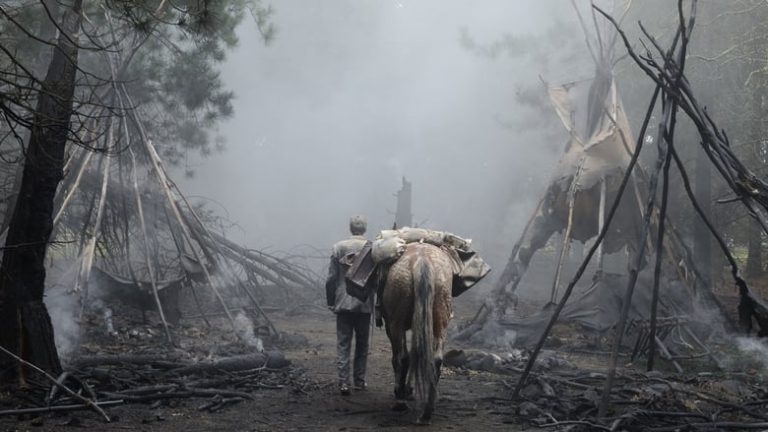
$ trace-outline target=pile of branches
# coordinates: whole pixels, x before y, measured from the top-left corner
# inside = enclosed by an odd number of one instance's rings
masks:
[[[670,374],[624,370],[617,372],[610,394],[610,409],[603,418],[598,416],[606,373],[593,368],[589,370],[578,368],[557,352],[547,351],[537,359],[536,364],[511,406],[514,411],[510,412],[516,421],[554,430],[573,431],[686,431],[768,429],[768,383],[757,373],[726,373]],[[509,377],[500,381],[510,394],[514,393],[516,382],[524,371],[524,367],[530,357],[530,353],[519,350],[498,354],[475,350],[452,350],[445,353],[444,364],[450,367],[495,373]]]
[[[654,82],[674,111],[678,108],[692,121],[701,138],[700,145],[715,168],[735,196],[727,201],[737,201],[742,203],[750,216],[760,224],[764,232],[768,234],[768,183],[760,178],[741,161],[732,148],[727,133],[719,128],[706,109],[696,98],[690,82],[684,73],[687,50],[695,22],[697,1],[693,0],[688,18],[684,17],[683,2],[678,0],[679,25],[671,47],[666,49],[640,24],[640,28],[646,39],[644,54],[637,54],[626,35],[614,18],[593,4],[593,8],[612,23],[624,43],[628,54],[642,71]],[[713,226],[697,201],[680,157],[674,146],[675,115],[671,115],[667,122],[663,137],[668,147],[667,167],[672,159],[680,170],[686,192],[699,216],[706,224],[729,263],[733,279],[738,289],[740,300],[738,311],[741,325],[747,333],[753,331],[753,322],[757,323],[757,335],[768,336],[768,307],[748,286],[741,276],[738,266],[724,239]],[[653,102],[649,110],[653,109]]]
[[[611,389],[610,404],[612,411],[602,418],[597,418],[603,384],[607,375],[599,372],[569,371],[534,373],[520,392],[515,415],[520,419],[541,427],[572,431],[648,431],[761,430],[768,429],[768,386],[762,381],[746,374],[730,374],[726,376],[714,376],[710,374],[665,376],[657,372],[644,373],[624,372],[617,375]],[[504,383],[512,391],[513,384]]]
[[[175,400],[192,398],[201,399],[201,404],[196,408],[201,411],[215,412],[227,406],[254,399],[252,393],[259,391],[287,389],[297,393],[307,394],[320,388],[320,384],[307,378],[302,370],[291,367],[281,353],[274,351],[227,357],[209,361],[188,361],[173,355],[101,355],[81,357],[73,362],[73,369],[55,378],[48,376],[49,381],[39,382],[33,379],[28,392],[18,392],[18,398],[13,409],[0,410],[0,416],[18,416],[89,409],[98,412],[106,422],[112,420],[103,408],[128,403],[150,404],[150,408],[156,408]]]

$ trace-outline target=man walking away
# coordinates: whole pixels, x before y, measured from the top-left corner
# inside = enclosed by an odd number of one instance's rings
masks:
[[[350,395],[350,356],[353,334],[355,339],[355,347],[353,371],[355,390],[364,390],[366,386],[366,367],[369,343],[370,323],[370,318],[373,307],[373,301],[372,297],[363,302],[347,294],[345,276],[351,258],[362,249],[367,240],[363,237],[367,227],[367,220],[362,216],[353,216],[350,220],[349,227],[352,237],[334,244],[329,269],[329,273],[326,285],[326,294],[328,307],[336,314],[337,344],[337,361],[339,384],[339,390],[342,395]]]

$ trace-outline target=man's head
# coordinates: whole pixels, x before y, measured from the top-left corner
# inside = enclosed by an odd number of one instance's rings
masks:
[[[367,226],[367,221],[365,217],[360,215],[357,215],[350,218],[349,226],[351,234],[356,235],[362,235],[366,232]]]

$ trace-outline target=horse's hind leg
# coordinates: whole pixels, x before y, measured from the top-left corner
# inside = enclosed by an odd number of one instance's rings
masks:
[[[395,375],[395,387],[394,391],[396,403],[393,409],[399,411],[407,410],[408,408],[406,401],[408,392],[406,383],[409,365],[408,351],[406,347],[405,334],[400,334],[394,335],[389,327],[387,331],[392,347],[392,364]]]
[[[438,341],[436,349],[434,355],[435,362],[436,386],[441,376],[441,370],[443,359],[444,342],[447,336],[447,332],[445,332]]]
[[[410,362],[410,358],[407,350],[404,350],[400,360],[399,369],[400,367],[400,373],[397,378],[397,387],[395,393],[396,398],[403,401],[413,399],[413,389],[407,384],[407,380]]]

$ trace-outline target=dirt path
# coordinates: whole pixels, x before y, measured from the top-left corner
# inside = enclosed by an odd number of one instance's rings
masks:
[[[284,328],[293,328],[307,336],[317,346],[311,349],[285,352],[296,364],[307,369],[308,373],[327,385],[325,389],[317,394],[293,398],[297,410],[289,406],[280,407],[263,413],[264,417],[284,413],[292,420],[283,419],[270,425],[258,426],[253,430],[269,430],[270,426],[284,426],[286,430],[376,430],[384,428],[391,430],[410,430],[418,414],[418,405],[412,402],[410,411],[402,413],[392,411],[394,382],[391,366],[391,351],[383,329],[374,329],[369,362],[369,388],[364,392],[355,392],[349,397],[339,396],[336,390],[335,349],[335,331],[333,315],[329,314],[299,321],[277,322]],[[473,372],[469,373],[445,368],[440,384],[440,397],[431,428],[437,430],[473,431],[492,430],[518,430],[510,422],[508,402],[499,400],[505,390],[498,376]]]
[[[392,411],[393,374],[391,369],[389,345],[383,330],[374,329],[369,364],[369,389],[345,397],[338,394],[336,387],[335,354],[335,321],[332,314],[319,312],[303,316],[285,316],[277,313],[273,318],[277,327],[283,331],[302,334],[310,340],[310,347],[285,350],[286,357],[304,371],[306,377],[320,384],[319,388],[305,394],[289,388],[277,390],[265,390],[254,393],[255,401],[235,405],[211,414],[196,410],[204,401],[194,400],[181,400],[170,405],[153,408],[148,405],[136,404],[110,408],[110,414],[117,417],[117,422],[105,424],[92,413],[86,412],[58,417],[46,416],[36,419],[0,418],[0,431],[55,431],[88,429],[103,431],[172,431],[177,432],[228,431],[278,431],[309,430],[313,431],[404,430],[412,429],[466,431],[520,430],[509,414],[512,410],[509,402],[498,399],[505,394],[500,376],[445,368],[440,384],[440,396],[432,426],[424,428],[413,425],[419,411],[412,401],[412,410],[402,413]]]

